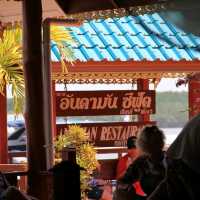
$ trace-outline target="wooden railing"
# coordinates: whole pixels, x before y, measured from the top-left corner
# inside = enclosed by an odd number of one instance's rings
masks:
[[[117,153],[119,158],[120,156],[121,158],[122,153],[125,153],[126,152],[126,148],[124,147],[98,147],[96,148],[97,152],[98,153],[102,154],[113,153]]]
[[[27,165],[25,164],[0,164],[0,170],[6,177],[6,178],[10,184],[18,187],[21,191],[26,192],[27,186],[27,177],[26,179],[27,173]]]
[[[126,148],[122,147],[100,147],[96,148],[98,154],[108,154],[112,153],[113,154],[117,154],[117,158],[121,157],[123,153],[127,152],[126,151]],[[27,152],[25,151],[17,151],[15,152],[10,152],[8,153],[9,157],[9,163],[13,163],[13,159],[19,157],[26,157]]]
[[[98,154],[114,154],[116,155],[115,158],[111,159],[100,159],[99,161],[101,165],[101,178],[105,180],[111,180],[115,179],[116,173],[116,169],[118,158],[122,156],[122,154],[126,152],[126,148],[122,147],[108,147],[104,148],[96,148]],[[11,164],[7,165],[2,165],[2,167],[0,167],[0,171],[2,168],[3,172],[7,172],[20,171],[26,172],[27,170],[27,165],[25,164]],[[12,163],[14,158],[21,157],[26,157],[26,152],[24,151],[25,152],[18,151],[20,152],[9,152],[9,159],[10,163]],[[23,190],[26,190],[26,177],[22,176],[18,182],[18,186]]]
[[[8,155],[9,163],[13,163],[13,158],[22,157],[26,157],[27,152],[25,151],[21,151],[11,152],[12,151],[8,152]]]
[[[121,154],[126,153],[127,149],[124,147],[109,147],[105,148],[98,148],[96,149],[98,154],[115,154],[115,156],[111,158],[103,159],[105,158],[98,160],[100,164],[101,168],[100,166],[101,171],[100,174],[101,174],[101,178],[108,181],[117,179],[116,178],[116,169],[118,161],[118,159],[123,155]]]

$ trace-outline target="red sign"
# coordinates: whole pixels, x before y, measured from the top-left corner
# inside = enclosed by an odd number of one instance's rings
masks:
[[[93,142],[95,146],[104,147],[117,147],[126,146],[126,142],[128,137],[133,136],[137,136],[138,133],[144,126],[149,125],[155,125],[155,122],[117,122],[113,123],[89,123],[77,124],[79,125],[86,130],[86,132],[89,136],[90,140]],[[68,129],[71,124],[57,124],[57,134],[64,134]]]
[[[144,114],[151,114],[155,113],[155,91],[151,90],[121,90],[116,91],[69,91],[65,92],[57,91],[56,94],[56,116],[86,116],[107,115],[121,115]]]
[[[199,113],[200,113],[200,81],[196,80],[191,80],[189,83],[189,90],[188,88],[189,94],[189,109],[190,107],[189,114],[190,118],[191,118]]]

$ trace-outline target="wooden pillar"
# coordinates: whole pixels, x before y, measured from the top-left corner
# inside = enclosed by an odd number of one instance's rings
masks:
[[[47,157],[48,157],[47,161],[47,165],[48,169],[53,167],[53,129],[54,119],[52,114],[53,110],[53,95],[52,90],[53,92],[53,86],[51,78],[52,73],[51,70],[51,62],[50,43],[50,29],[51,19],[48,18],[44,20],[42,28],[43,28],[43,79],[44,87],[43,91],[44,95],[44,103],[45,101],[44,108],[44,120],[45,128],[46,144],[47,150],[46,148]]]
[[[52,86],[52,108],[53,106],[52,111],[52,125],[53,137],[55,138],[57,136],[56,123],[56,86],[55,81],[53,81]]]
[[[0,92],[0,162],[1,164],[5,164],[8,163],[8,154],[7,137],[7,97],[6,88],[5,86],[3,93],[4,94],[3,96]],[[0,20],[0,37],[2,37],[3,36],[4,28]]]
[[[138,79],[137,82],[137,89],[140,90],[148,90],[149,88],[149,80],[147,79]],[[138,115],[138,121],[142,121],[146,122],[150,121],[150,115],[148,114],[144,114],[146,115]]]
[[[188,99],[189,103],[188,101],[189,107],[189,119],[190,119],[196,115],[200,113],[200,80],[196,79],[197,80],[191,80],[193,79],[189,80],[188,87]]]
[[[4,94],[3,96],[0,92],[0,164],[7,164],[8,162],[8,154],[7,137],[7,105],[6,90],[6,86],[4,90]]]
[[[43,75],[42,62],[42,33],[41,29],[42,23],[42,5],[41,0],[22,0],[23,10],[23,59],[24,65],[25,87],[26,100],[25,105],[25,115],[27,134],[27,143],[28,165],[29,172],[28,177],[28,193],[40,199],[41,193],[41,177],[40,175],[41,171],[47,170],[47,161],[48,161],[46,149],[46,144],[45,139],[49,136],[45,136],[46,131],[45,120],[45,114],[44,106],[45,102],[43,93],[44,91]]]

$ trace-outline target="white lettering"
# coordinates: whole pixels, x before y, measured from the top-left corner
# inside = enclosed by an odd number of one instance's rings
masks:
[[[107,136],[107,127],[102,127],[102,130],[100,136],[100,140],[106,140]]]

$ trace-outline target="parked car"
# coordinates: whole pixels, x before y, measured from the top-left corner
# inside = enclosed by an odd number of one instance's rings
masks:
[[[16,120],[14,121],[9,121],[7,122],[7,126],[10,127],[17,128],[24,127],[24,121],[20,120]]]
[[[10,131],[8,131],[8,146],[9,151],[26,151],[27,137],[26,133],[25,124],[24,120],[20,120],[22,119],[18,120],[12,120],[8,121],[8,130],[10,129]],[[61,117],[57,117],[56,121],[58,125],[59,124],[74,124],[85,123],[100,123],[104,122],[105,119],[97,118],[90,118],[90,119],[83,117],[78,118],[80,119]]]
[[[24,126],[17,128],[8,138],[8,150],[11,151],[26,151],[27,138],[26,135],[26,130]]]

